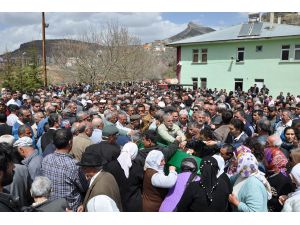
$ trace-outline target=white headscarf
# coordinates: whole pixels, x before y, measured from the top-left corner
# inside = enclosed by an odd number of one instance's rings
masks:
[[[224,172],[225,162],[223,158],[224,157],[222,157],[219,155],[213,155],[212,157],[216,159],[218,164],[219,170],[217,176],[218,179]]]
[[[105,195],[97,195],[89,200],[87,204],[87,211],[90,212],[119,212],[119,210],[114,200],[109,197]]]
[[[132,164],[132,160],[134,160],[137,155],[138,151],[138,148],[136,144],[132,142],[129,142],[124,145],[118,158],[117,159],[120,165],[123,170],[126,177],[127,179],[129,176],[129,169],[131,168]]]
[[[153,169],[157,171],[161,171],[163,170],[163,166],[160,165],[162,160],[164,159],[164,156],[162,152],[158,150],[153,150],[149,152],[146,158],[144,169],[145,171],[148,167],[149,168]]]
[[[300,194],[300,163],[296,164],[292,169],[290,174],[291,174],[293,178],[295,183],[296,183],[296,188],[295,192],[289,194],[289,198],[290,197],[296,194]]]

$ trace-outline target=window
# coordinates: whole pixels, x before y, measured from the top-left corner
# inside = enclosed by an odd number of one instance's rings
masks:
[[[243,62],[244,60],[244,54],[245,48],[243,47],[239,47],[237,51],[237,58],[236,62]]]
[[[289,55],[290,45],[284,45],[282,46],[281,55],[281,60],[289,60]]]
[[[207,63],[207,49],[202,49],[201,55],[202,54],[201,62],[203,63]]]
[[[256,52],[262,52],[263,48],[263,46],[259,45],[261,46],[256,46]]]
[[[207,87],[207,78],[201,78],[201,87],[202,89],[206,89]]]
[[[199,55],[199,50],[197,49],[193,49],[193,63],[198,63]]]
[[[295,53],[294,60],[300,60],[300,45],[295,45]]]

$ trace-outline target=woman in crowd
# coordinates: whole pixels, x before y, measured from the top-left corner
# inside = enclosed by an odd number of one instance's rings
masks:
[[[166,197],[162,203],[159,210],[161,212],[169,212],[176,211],[176,207],[185,190],[191,182],[196,181],[200,179],[197,175],[198,167],[197,163],[195,159],[191,157],[190,157],[183,159],[181,163],[181,173],[177,175],[177,180],[175,186],[170,189]]]
[[[153,150],[147,155],[144,168],[145,171],[144,175],[143,188],[143,211],[150,212],[158,212],[161,204],[167,194],[169,189],[175,185],[177,178],[177,174],[176,169],[173,165],[169,167],[169,173],[167,177],[164,173],[164,167],[165,163],[164,156],[162,152],[157,150]]]
[[[281,145],[281,147],[289,152],[294,148],[297,148],[299,144],[299,142],[295,133],[295,132],[294,128],[290,127],[286,127],[283,132],[283,137],[284,135],[283,141]]]
[[[138,148],[136,144],[132,142],[129,142],[124,145],[118,158],[110,162],[104,166],[104,170],[110,173],[114,176],[119,187],[122,204],[123,211],[142,211],[142,196],[141,196],[143,180],[143,169],[140,164],[133,161],[136,157],[138,152]]]
[[[270,184],[272,192],[272,198],[268,201],[268,205],[269,211],[276,212],[277,212],[281,211],[282,207],[278,200],[280,195],[286,195],[291,192],[292,192],[292,183],[290,178],[287,173],[286,166],[288,162],[287,158],[284,155],[277,147],[269,147],[265,149],[265,163],[267,171],[267,179]]]
[[[258,163],[255,157],[252,153],[247,152],[238,156],[237,175],[230,177],[233,184],[233,193],[229,197],[229,202],[234,206],[237,211],[246,212],[268,212],[267,204],[269,198],[270,199],[272,195],[271,192],[271,188],[263,173],[258,170]]]
[[[177,206],[177,211],[184,212],[222,212],[227,211],[228,205],[228,197],[230,192],[226,184],[222,179],[218,179],[217,176],[219,169],[217,161],[215,158],[209,156],[202,159],[200,166],[200,181],[192,182],[186,189],[180,201]]]
[[[294,166],[290,174],[293,182],[294,183],[296,184],[296,188],[295,192],[291,193],[287,196],[280,196],[279,199],[280,203],[283,204],[284,204],[282,211],[283,212],[300,212],[300,165],[299,163],[295,166]]]

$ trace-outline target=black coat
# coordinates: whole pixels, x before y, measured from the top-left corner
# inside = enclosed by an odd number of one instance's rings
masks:
[[[206,145],[203,141],[199,140],[192,140],[187,143],[186,147],[189,148],[193,149],[195,151],[194,155],[198,157],[203,158],[207,156],[212,156],[218,152],[219,152],[219,147],[218,149],[217,145],[210,146]]]
[[[209,206],[209,201],[207,197],[204,189],[200,186],[199,181],[193,182],[186,188],[184,193],[182,197],[177,206],[177,211],[182,212],[224,212],[228,210],[228,197],[230,193],[226,184],[223,179],[218,179],[218,183],[219,183],[213,193],[213,201]]]
[[[123,212],[138,212],[142,211],[142,194],[143,178],[144,172],[143,168],[139,163],[133,162],[132,166],[129,171],[129,175],[128,180],[126,177],[122,168],[117,160],[113,160],[104,166],[104,170],[112,174],[114,177],[119,187],[122,204]]]
[[[279,212],[281,211],[283,207],[279,202],[278,200],[279,196],[284,195],[286,195],[292,192],[293,192],[292,183],[292,182],[289,176],[286,176],[281,173],[278,173],[278,174],[268,177],[267,179],[269,182],[271,187],[272,193],[272,197],[268,202],[268,207],[269,211],[275,212]]]
[[[20,210],[19,203],[17,199],[11,195],[6,193],[0,192],[0,212],[19,212]]]
[[[5,135],[5,134],[12,135],[12,127],[6,124],[0,124],[0,136]]]
[[[116,144],[111,144],[106,141],[101,141],[101,142],[97,144],[93,144],[87,147],[85,151],[96,151],[101,159],[103,163],[103,165],[107,163],[117,159],[120,154],[120,147]]]
[[[47,132],[42,135],[41,140],[41,144],[42,152],[44,152],[48,144],[53,143],[53,137],[56,130],[52,129],[49,129]]]

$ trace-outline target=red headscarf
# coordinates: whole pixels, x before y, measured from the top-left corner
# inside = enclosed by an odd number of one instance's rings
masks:
[[[265,154],[266,168],[270,171],[277,173],[281,172],[282,173],[287,176],[286,171],[286,166],[288,162],[287,158],[285,156],[282,152],[278,147],[269,147],[264,150],[265,152]]]

